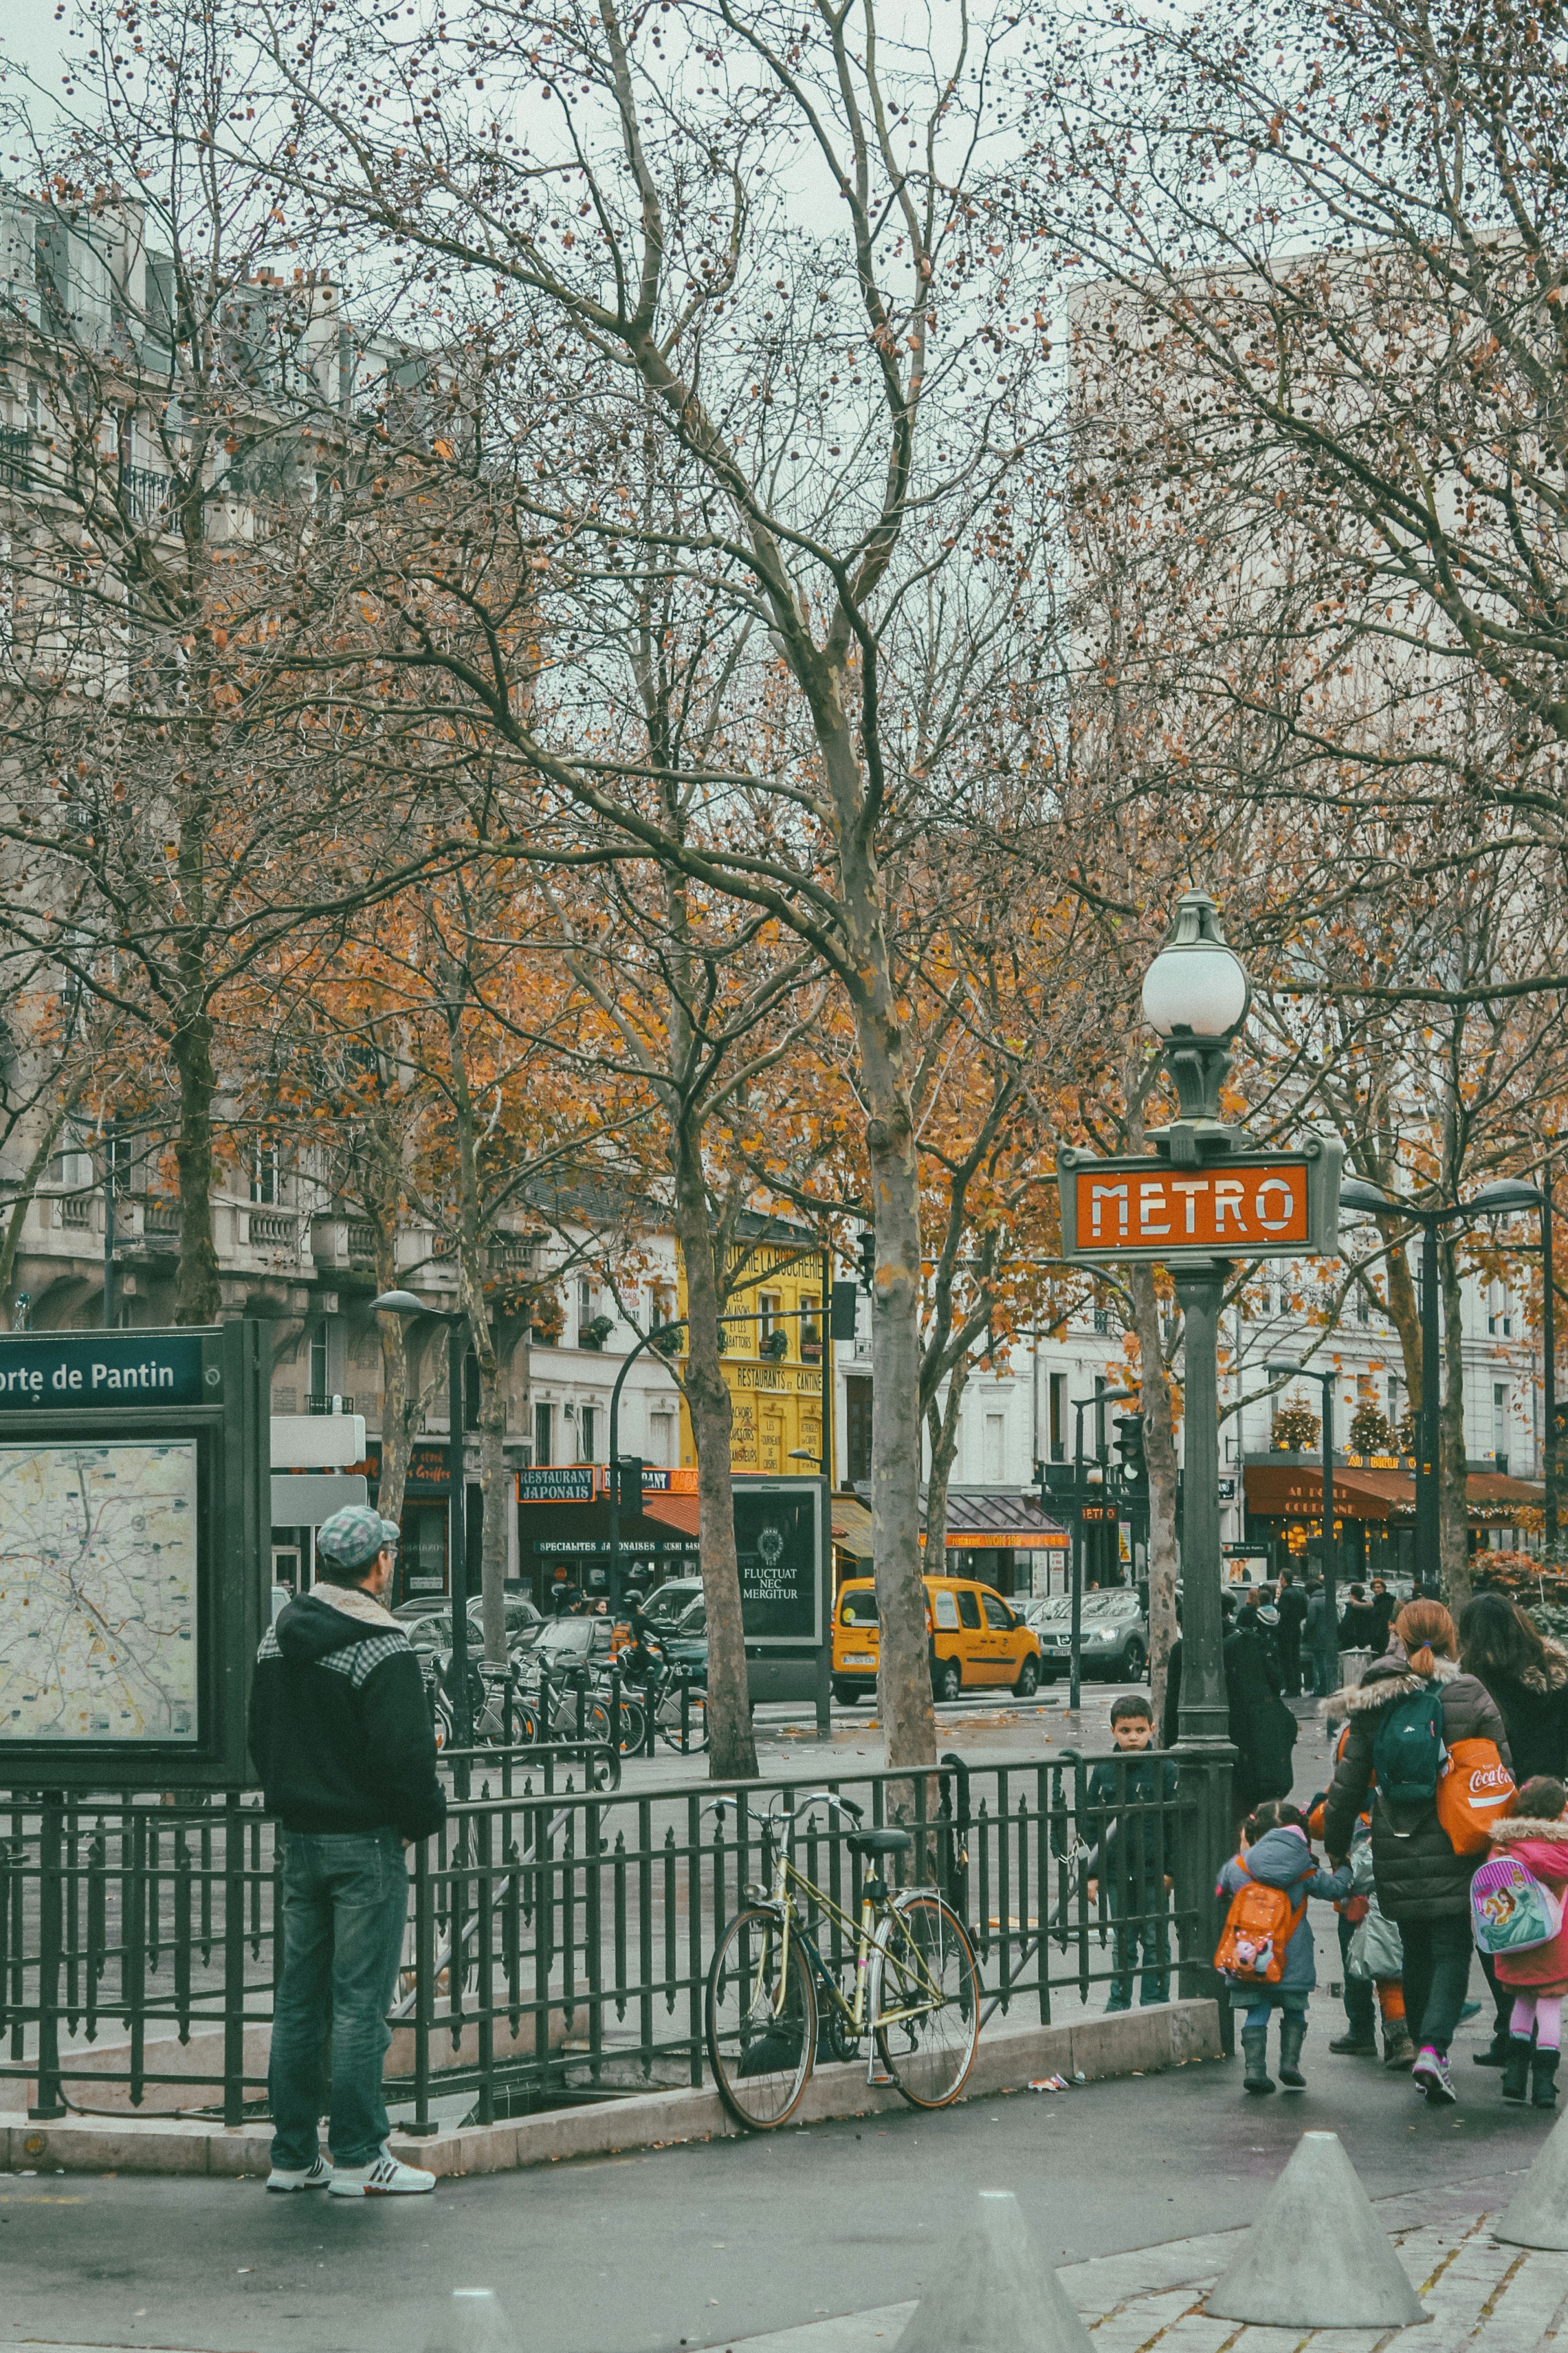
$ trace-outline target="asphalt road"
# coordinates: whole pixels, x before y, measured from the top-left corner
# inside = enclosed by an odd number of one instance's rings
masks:
[[[1373,2196],[1470,2183],[1476,2205],[1494,2205],[1506,2176],[1528,2165],[1550,2121],[1500,2105],[1494,2078],[1459,2057],[1462,2106],[1433,2112],[1377,2065],[1327,2055],[1338,2006],[1321,1999],[1308,2043],[1309,2094],[1244,2101],[1237,2063],[1216,2063],[1046,2096],[1023,2094],[976,2102],[934,2118],[912,2114],[440,2185],[433,2197],[401,2204],[268,2197],[259,2183],[21,2176],[0,2181],[0,2336],[93,2345],[213,2348],[215,2353],[422,2353],[452,2287],[492,2286],[504,2300],[523,2353],[675,2353],[919,2295],[939,2272],[943,2242],[973,2189],[1013,2188],[1055,2261],[1070,2261],[1237,2225],[1249,2219],[1306,2126],[1338,2130]]]

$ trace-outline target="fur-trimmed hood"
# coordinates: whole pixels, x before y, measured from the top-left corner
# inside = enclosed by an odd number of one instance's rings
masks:
[[[1402,1648],[1396,1643],[1385,1655],[1369,1665],[1359,1685],[1344,1687],[1320,1702],[1320,1715],[1330,1722],[1385,1706],[1435,1685],[1439,1688],[1454,1681],[1463,1670],[1455,1662],[1440,1657],[1435,1658],[1433,1676],[1426,1678],[1414,1672]]]
[[[1542,1666],[1531,1666],[1517,1679],[1522,1687],[1542,1697],[1568,1687],[1568,1648],[1549,1637],[1544,1639],[1545,1660]]]
[[[1533,1841],[1558,1845],[1568,1851],[1568,1819],[1548,1820],[1532,1817],[1506,1816],[1491,1824],[1489,1834],[1494,1847]]]

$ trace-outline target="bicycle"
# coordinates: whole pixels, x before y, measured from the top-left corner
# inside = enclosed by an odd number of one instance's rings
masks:
[[[890,2082],[913,2107],[941,2108],[957,2099],[970,2073],[978,2039],[982,1988],[971,1942],[961,1921],[933,1888],[889,1893],[879,1861],[912,1848],[909,1831],[860,1828],[864,1808],[823,1790],[802,1799],[802,1809],[826,1802],[856,1823],[844,1842],[865,1864],[858,1924],[796,1869],[778,1831],[780,1810],[769,1808],[764,1836],[773,1858],[770,1887],[746,1889],[752,1901],[728,1924],[714,1953],[706,1989],[705,2030],[709,2059],[721,2096],[739,2123],[756,2130],[777,2129],[797,2108],[818,2055],[852,2060],[868,2035],[868,2083]],[[801,1897],[816,1915],[842,1931],[855,1953],[852,1992],[846,1995],[802,1914]],[[738,1800],[721,1798],[710,1810],[732,1809]]]

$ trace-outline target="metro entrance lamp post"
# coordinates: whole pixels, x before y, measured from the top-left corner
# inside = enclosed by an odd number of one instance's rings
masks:
[[[1219,1318],[1230,1261],[1217,1256],[1173,1268],[1176,1294],[1184,1314],[1185,1430],[1183,1531],[1183,1670],[1178,1733],[1183,1745],[1229,1743],[1229,1715],[1223,1677],[1220,1564],[1217,1348]],[[1219,1092],[1231,1065],[1233,1043],[1252,1001],[1247,974],[1223,938],[1214,903],[1204,892],[1187,892],[1181,900],[1170,937],[1151,964],[1142,988],[1143,1017],[1163,1042],[1163,1060],[1178,1092],[1179,1118],[1152,1139],[1176,1167],[1194,1168],[1227,1158],[1246,1138],[1224,1124]]]
[[[396,1289],[379,1295],[372,1303],[372,1309],[407,1319],[426,1314],[447,1324],[449,1444],[448,1449],[450,1590],[452,1615],[451,1690],[449,1694],[455,1747],[465,1751],[472,1743],[472,1724],[468,1679],[468,1626],[464,1462],[464,1375],[468,1333],[468,1312],[432,1307],[408,1291]]]
[[[1438,1284],[1438,1238],[1443,1226],[1543,1207],[1543,1197],[1538,1188],[1521,1180],[1504,1179],[1484,1187],[1467,1202],[1425,1204],[1390,1195],[1362,1178],[1351,1177],[1342,1183],[1340,1198],[1343,1208],[1403,1219],[1422,1229],[1420,1314],[1421,1330],[1421,1392],[1417,1431],[1415,1512],[1416,1574],[1430,1591],[1441,1583],[1439,1494],[1440,1409]]]

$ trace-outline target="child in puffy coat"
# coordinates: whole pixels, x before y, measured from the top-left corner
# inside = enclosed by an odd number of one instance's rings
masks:
[[[1300,2061],[1306,2031],[1309,1997],[1316,1984],[1315,1948],[1306,1906],[1310,1895],[1337,1903],[1352,1892],[1352,1873],[1347,1865],[1331,1873],[1321,1870],[1310,1846],[1302,1811],[1288,1801],[1269,1800],[1258,1805],[1242,1826],[1240,1852],[1223,1866],[1215,1892],[1233,1898],[1251,1881],[1284,1891],[1291,1909],[1301,1915],[1286,1947],[1282,1974],[1273,1984],[1238,1976],[1226,1978],[1233,2003],[1243,2010],[1244,2090],[1264,2095],[1277,2088],[1268,2073],[1268,2033],[1271,2010],[1280,2010],[1279,2078],[1289,2091],[1305,2090]]]
[[[1568,1921],[1567,1917],[1552,1941],[1516,1953],[1500,1952],[1494,1959],[1499,1984],[1515,1989],[1510,2026],[1510,2047],[1500,2080],[1503,2099],[1522,2105],[1529,2086],[1532,2105],[1554,2106],[1561,2044],[1563,1997],[1568,1993]],[[1525,1782],[1516,1794],[1512,1813],[1493,1825],[1490,1855],[1510,1854],[1562,1903],[1568,1885],[1568,1788],[1555,1777],[1539,1776]]]

